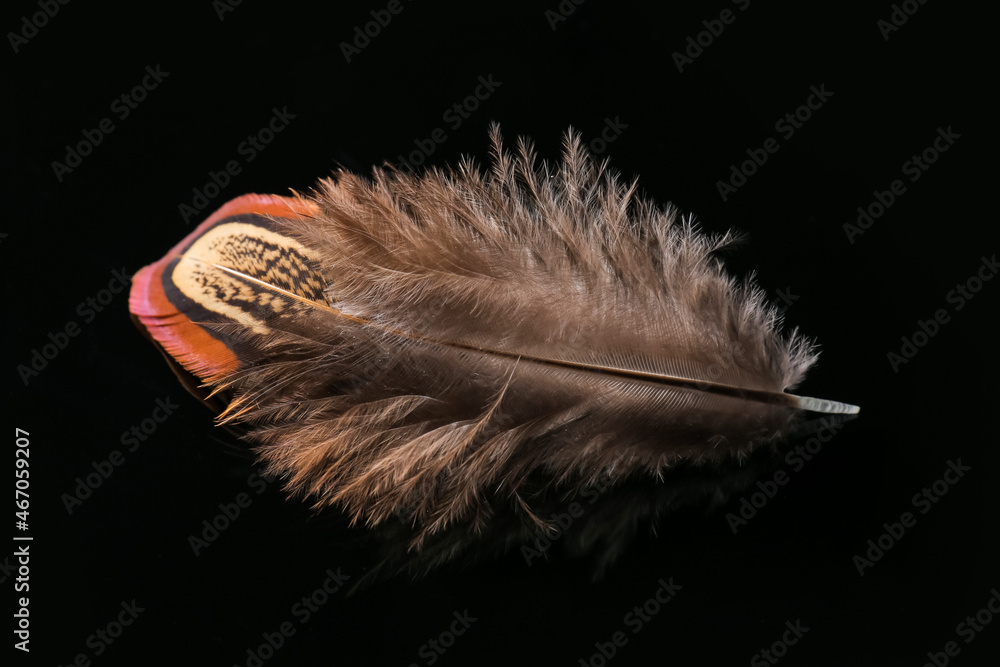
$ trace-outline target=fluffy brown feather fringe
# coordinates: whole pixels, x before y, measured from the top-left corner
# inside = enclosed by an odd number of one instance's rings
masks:
[[[319,261],[329,307],[298,315],[294,323],[276,321],[267,333],[244,331],[245,344],[267,361],[239,371],[216,386],[236,396],[222,421],[249,424],[258,455],[293,493],[311,498],[317,507],[337,506],[358,524],[405,526],[410,549],[419,549],[456,524],[481,533],[496,512],[513,512],[531,528],[545,525],[544,498],[571,498],[589,489],[636,479],[655,481],[680,464],[692,470],[730,466],[786,432],[795,409],[697,389],[699,381],[778,393],[797,385],[816,357],[811,345],[796,334],[780,335],[778,314],[750,282],[736,284],[713,254],[733,239],[702,235],[670,207],[660,209],[587,155],[578,135],[568,132],[562,162],[539,164],[529,143],[521,140],[514,155],[503,150],[498,129],[492,128],[493,166],[486,174],[466,160],[456,170],[432,170],[419,174],[377,168],[370,180],[341,170],[308,195],[321,212],[311,220],[279,220],[278,231],[298,239]],[[643,373],[689,378],[685,386],[648,381]],[[432,559],[446,561],[461,550],[448,543]]]

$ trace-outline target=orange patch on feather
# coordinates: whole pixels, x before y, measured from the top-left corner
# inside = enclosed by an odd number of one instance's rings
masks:
[[[193,242],[221,219],[232,216],[249,213],[296,219],[314,215],[317,211],[311,203],[300,199],[270,195],[248,194],[230,201],[215,212],[158,261],[143,268],[134,275],[129,300],[130,311],[158,344],[186,370],[206,382],[212,382],[239,369],[239,359],[226,345],[178,310],[165,295],[162,281],[164,268],[182,254]]]

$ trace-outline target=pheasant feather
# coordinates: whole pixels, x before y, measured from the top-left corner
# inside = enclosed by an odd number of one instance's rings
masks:
[[[500,506],[537,520],[532,501],[544,487],[574,491],[641,478],[660,479],[676,465],[724,466],[783,436],[799,410],[852,414],[857,407],[789,394],[817,358],[812,345],[796,333],[780,334],[778,315],[755,286],[728,278],[715,254],[732,238],[705,236],[670,208],[658,208],[587,155],[577,135],[568,133],[561,163],[540,163],[524,140],[513,155],[505,151],[494,127],[492,168],[485,173],[466,160],[453,170],[429,170],[422,175],[378,168],[369,179],[339,170],[309,194],[284,197],[248,195],[228,203],[162,259],[136,274],[129,305],[136,320],[177,364],[228,403],[220,422],[243,425],[267,469],[285,478],[288,491],[343,510],[354,522],[375,526],[402,518],[416,547],[453,525],[483,529]]]

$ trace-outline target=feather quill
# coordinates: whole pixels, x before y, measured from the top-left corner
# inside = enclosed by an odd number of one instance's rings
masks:
[[[715,253],[733,237],[703,235],[671,208],[659,208],[587,154],[577,134],[567,133],[561,163],[539,163],[529,142],[520,140],[514,155],[506,151],[494,126],[492,168],[485,173],[468,160],[451,170],[432,169],[420,174],[377,168],[369,179],[340,170],[309,194],[287,198],[249,195],[230,202],[161,260],[137,273],[129,303],[135,319],[177,364],[229,403],[219,421],[244,425],[261,461],[286,480],[287,489],[322,506],[339,506],[354,522],[374,526],[400,520],[411,528],[409,546],[418,549],[451,525],[481,530],[502,506],[539,525],[545,524],[531,504],[545,489],[560,488],[569,496],[583,489],[641,478],[658,480],[678,465],[727,467],[786,434],[797,412],[856,413],[856,406],[788,394],[818,357],[812,344],[797,333],[780,334],[780,317],[750,281],[738,283],[726,275]]]

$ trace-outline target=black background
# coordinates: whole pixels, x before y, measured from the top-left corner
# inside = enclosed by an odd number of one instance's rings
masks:
[[[587,0],[553,28],[546,14],[560,3],[408,3],[348,64],[341,48],[386,2],[343,2],[319,12],[310,3],[245,1],[221,17],[211,2],[159,6],[70,3],[15,52],[5,38],[2,265],[8,381],[5,422],[31,437],[31,656],[15,652],[19,664],[70,664],[81,652],[95,664],[243,665],[264,634],[291,620],[297,631],[265,665],[428,665],[419,649],[466,609],[478,620],[436,664],[578,665],[620,629],[630,638],[608,665],[744,664],[781,637],[786,620],[811,628],[779,665],[922,665],[949,640],[960,643],[954,665],[991,665],[1000,651],[1000,618],[966,644],[955,626],[984,606],[996,586],[997,438],[985,415],[997,405],[995,313],[1000,284],[991,281],[958,312],[945,296],[997,251],[994,216],[981,214],[994,175],[992,136],[971,114],[988,100],[986,17],[939,2],[926,3],[886,40],[877,25],[894,11],[887,1],[852,10],[835,3],[665,3],[666,7]],[[258,497],[246,481],[253,470],[130,323],[124,292],[86,323],[76,307],[108,286],[115,268],[130,274],[159,257],[192,229],[177,209],[231,159],[243,167],[197,220],[240,193],[305,190],[338,165],[361,172],[408,152],[440,126],[447,135],[427,163],[454,164],[464,153],[486,158],[488,123],[499,121],[506,137],[531,136],[543,157],[558,158],[563,131],[571,125],[592,141],[611,118],[625,127],[602,152],[650,198],[695,215],[705,231],[741,230],[748,241],[726,255],[732,274],[755,273],[762,288],[779,304],[778,290],[795,295],[785,319],[822,343],[822,356],[799,392],[857,403],[864,409],[735,536],[725,518],[738,501],[711,515],[688,511],[661,521],[657,536],[638,540],[603,581],[593,584],[582,564],[557,558],[527,566],[518,552],[484,564],[444,569],[417,583],[398,578],[348,598],[339,592],[305,625],[291,613],[292,604],[321,585],[328,567],[358,577],[366,565],[299,502],[287,502],[275,483]],[[861,577],[852,560],[959,457],[970,471]],[[167,397],[180,407],[70,514],[62,497],[121,445],[119,438]],[[242,490],[253,494],[253,504],[196,558],[187,539]],[[907,191],[852,244],[842,228],[895,179],[904,179]],[[770,136],[781,148],[725,202],[716,184]],[[941,307],[952,319],[895,373],[886,358]],[[684,588],[636,635],[622,621],[670,576]],[[116,128],[60,182],[51,166],[107,116]],[[672,57],[727,7],[737,18],[680,73]],[[72,320],[82,331],[25,386],[18,369]],[[961,137],[914,183],[901,166],[949,127]],[[110,105],[158,64],[168,75],[126,119],[117,118]],[[145,611],[99,656],[87,640],[133,599]],[[276,106],[296,116],[251,163],[236,147],[267,124]],[[822,85],[834,95],[789,139],[773,126]],[[501,84],[456,130],[441,115],[474,92],[482,75]],[[3,32],[19,31],[38,5],[20,1],[6,7]],[[5,569],[3,589],[12,601],[15,574]]]

